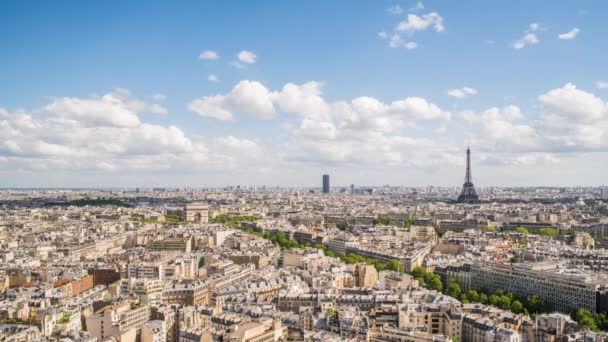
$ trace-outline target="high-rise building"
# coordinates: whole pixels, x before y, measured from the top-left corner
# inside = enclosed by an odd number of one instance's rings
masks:
[[[322,191],[324,193],[329,193],[330,191],[330,182],[329,175],[325,174],[324,176],[323,174]]]
[[[461,192],[457,200],[458,202],[463,203],[479,203],[479,198],[475,191],[472,179],[470,163],[470,148],[467,148],[467,157],[466,168],[465,181]]]
[[[603,200],[608,200],[608,187],[602,187],[600,191],[600,198]]]

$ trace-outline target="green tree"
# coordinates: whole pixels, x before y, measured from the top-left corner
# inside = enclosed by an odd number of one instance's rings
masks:
[[[431,275],[429,278],[427,283],[429,288],[433,290],[440,291],[443,289],[443,284],[439,276],[431,273]]]
[[[471,290],[467,293],[467,297],[470,301],[475,302],[479,302],[480,300],[480,296],[478,292],[474,290]]]
[[[528,311],[532,313],[543,313],[551,311],[551,306],[547,303],[541,298],[537,295],[533,295],[529,297],[528,297],[525,302],[525,306]]]
[[[456,298],[460,298],[462,294],[462,292],[460,286],[456,280],[457,279],[451,278],[449,279],[448,280],[448,284],[446,289],[446,293],[450,296]]]
[[[386,269],[398,272],[403,272],[404,270],[404,268],[398,260],[394,259],[393,259],[386,265]]]
[[[539,229],[539,235],[545,236],[549,236],[555,238],[557,238],[558,234],[558,230],[553,228],[549,228],[543,228]]]
[[[483,293],[482,292],[479,296],[479,302],[485,304],[487,304],[489,300],[487,294]]]
[[[531,234],[530,233],[529,231],[526,227],[522,226],[520,226],[516,228],[516,232],[521,233],[527,235]]]
[[[523,312],[524,308],[523,303],[518,300],[514,300],[511,304],[510,310],[515,313],[519,313]]]
[[[593,314],[588,310],[580,308],[576,312],[574,319],[581,324],[594,331],[598,331],[599,329],[597,323]]]

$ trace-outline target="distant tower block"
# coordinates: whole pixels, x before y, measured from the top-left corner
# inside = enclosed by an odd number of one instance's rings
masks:
[[[463,203],[478,203],[479,201],[478,195],[477,195],[473,185],[471,172],[470,161],[470,148],[467,148],[467,162],[465,180],[462,191],[457,200],[458,202]]]
[[[185,208],[186,220],[189,222],[193,222],[208,223],[209,209],[208,205],[203,202],[193,202],[186,204]]]
[[[322,192],[325,193],[329,193],[330,191],[330,180],[329,175],[325,174],[322,179]]]

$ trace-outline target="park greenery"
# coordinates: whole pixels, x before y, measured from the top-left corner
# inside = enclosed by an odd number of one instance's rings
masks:
[[[595,331],[608,331],[608,316],[604,313],[593,313],[588,310],[580,308],[572,313],[571,317],[579,323],[585,326],[589,329]]]
[[[210,220],[211,223],[215,223],[224,224],[231,228],[237,229],[241,229],[241,222],[253,222],[259,220],[261,217],[257,215],[248,216],[232,215],[218,215]]]
[[[412,269],[411,275],[419,282],[419,286],[426,287],[433,290],[440,291],[443,289],[443,284],[440,277],[432,272],[427,271],[425,267],[419,266]]]
[[[177,214],[166,214],[165,217],[165,223],[184,223],[185,219],[183,215]],[[155,218],[133,217],[132,220],[137,222],[146,223],[159,223],[158,219],[156,218]]]
[[[177,214],[166,214],[165,217],[165,222],[170,223],[178,223],[185,222],[185,219],[183,215]]]
[[[548,236],[553,238],[557,238],[560,233],[559,229],[549,227],[541,228],[537,229],[532,232],[527,228],[523,226],[521,226],[516,228],[516,232],[526,235],[535,234],[543,236]]]

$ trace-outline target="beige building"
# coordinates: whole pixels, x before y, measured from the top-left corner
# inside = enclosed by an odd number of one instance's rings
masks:
[[[379,287],[382,289],[403,289],[411,287],[419,287],[418,281],[408,274],[399,272],[389,271],[384,270],[379,273]]]
[[[232,331],[226,340],[232,342],[254,342],[277,341],[284,341],[287,335],[287,327],[282,326],[281,321],[271,321],[263,323],[254,322],[250,322],[234,326]]]
[[[175,282],[166,284],[163,292],[162,299],[162,304],[180,304],[185,306],[194,305],[196,306],[201,305],[208,305],[210,301],[209,290],[208,284],[200,281],[186,281],[182,282]]]
[[[122,342],[135,342],[139,331],[144,323],[150,319],[150,311],[147,305],[137,302],[126,302],[116,305],[110,305],[103,308],[86,318],[86,326],[89,333],[100,340],[104,340],[110,338],[114,338]]]
[[[141,330],[141,342],[166,342],[166,336],[167,330],[165,321],[161,320],[154,320],[146,322],[142,327]]]
[[[358,287],[362,287],[371,288],[375,287],[378,280],[378,273],[374,266],[367,264],[363,263],[359,263],[355,265],[354,274],[353,276],[355,281],[355,285]]]
[[[165,239],[152,241],[147,244],[146,248],[151,251],[180,251],[186,253],[192,252],[192,238],[182,238],[176,237],[174,238],[167,238]]]

